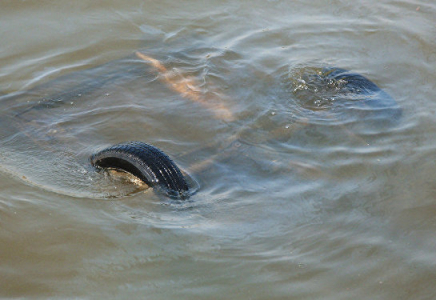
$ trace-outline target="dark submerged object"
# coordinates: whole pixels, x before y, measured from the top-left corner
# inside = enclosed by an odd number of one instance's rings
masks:
[[[292,91],[302,109],[312,110],[318,118],[329,122],[333,119],[338,120],[344,125],[361,124],[365,128],[379,129],[397,125],[402,115],[402,109],[393,98],[374,83],[362,75],[340,68],[306,68],[301,71],[296,71],[292,84]]]
[[[91,162],[95,167],[102,168],[110,168],[122,170],[130,173],[138,177],[150,186],[158,189],[158,191],[174,199],[185,199],[189,198],[189,187],[182,173],[175,163],[164,153],[159,149],[151,145],[142,142],[135,141],[118,144],[105,149],[91,156]]]
[[[370,110],[375,114],[379,114],[382,113],[383,117],[397,120],[401,117],[402,113],[401,109],[393,98],[374,83],[362,75],[344,69],[336,68],[325,68],[323,71],[324,76],[329,79],[333,79],[338,82],[344,82],[340,92],[344,94],[350,93],[354,93],[357,95],[362,95],[366,96],[360,108]]]

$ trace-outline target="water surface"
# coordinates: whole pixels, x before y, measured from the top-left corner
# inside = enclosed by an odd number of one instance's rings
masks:
[[[357,3],[342,1],[183,1],[117,1],[72,3],[65,1],[4,1],[0,4],[1,46],[0,91],[1,140],[0,155],[0,297],[23,298],[242,299],[432,299],[436,296],[435,233],[436,226],[435,161],[436,156],[435,91],[435,5],[429,1],[365,1]],[[94,172],[87,157],[106,146],[129,140],[145,141],[162,149],[197,180],[201,188],[189,201],[181,203],[163,198],[125,178]],[[340,67],[366,76],[391,95],[402,109],[401,119],[387,126],[376,126],[371,118],[357,119],[345,109],[328,115],[332,99],[326,90],[314,94],[298,84],[305,73],[325,67]],[[230,108],[233,119],[218,118],[213,110],[170,89],[152,67],[133,55],[137,50],[158,59],[179,78],[192,78],[197,84],[193,87],[203,99]]]

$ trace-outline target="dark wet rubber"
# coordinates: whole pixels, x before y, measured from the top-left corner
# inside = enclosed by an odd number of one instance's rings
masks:
[[[357,95],[367,95],[372,97],[366,99],[362,104],[373,111],[374,115],[379,115],[379,116],[392,121],[397,120],[401,117],[402,113],[401,109],[393,98],[374,83],[362,75],[340,68],[324,68],[323,74],[326,78],[333,79],[337,81],[344,80],[346,83],[341,92],[346,92],[353,93]]]
[[[152,187],[156,188],[161,192],[172,198],[181,199],[185,199],[189,197],[189,187],[182,173],[175,163],[164,153],[159,149],[151,145],[141,142],[134,141],[115,145],[105,149],[91,156],[91,163],[96,167],[105,169],[106,168],[119,169],[130,173],[136,176]]]

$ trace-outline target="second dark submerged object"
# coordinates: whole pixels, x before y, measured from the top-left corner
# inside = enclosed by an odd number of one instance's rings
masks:
[[[399,120],[403,112],[394,99],[387,93],[370,80],[359,74],[340,68],[323,68],[323,76],[328,79],[333,80],[340,83],[341,87],[338,91],[338,96],[345,95],[354,95],[354,100],[358,100],[361,95],[363,101],[356,101],[361,104],[361,109],[365,109],[375,114],[380,114],[383,118]]]
[[[392,97],[373,82],[360,74],[340,68],[305,68],[300,70],[295,70],[291,79],[291,83],[292,93],[296,100],[299,107],[310,116],[314,116],[319,118],[319,120],[329,122],[333,119],[340,121],[344,125],[361,124],[365,128],[381,129],[396,126],[402,115],[402,109]]]
[[[158,191],[172,198],[179,199],[185,199],[189,198],[189,187],[182,173],[175,163],[164,153],[159,149],[151,145],[141,142],[134,141],[115,145],[105,149],[91,156],[91,162],[95,167],[102,168],[110,168],[122,170],[130,173],[136,176],[152,187],[158,189]]]

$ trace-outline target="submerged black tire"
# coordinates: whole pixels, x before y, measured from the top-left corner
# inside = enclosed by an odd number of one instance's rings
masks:
[[[292,84],[286,90],[292,93],[291,103],[295,105],[296,113],[301,113],[302,117],[311,119],[311,122],[315,124],[331,124],[333,119],[337,124],[358,130],[362,130],[367,133],[395,127],[399,124],[402,114],[402,110],[395,99],[369,79],[357,73],[343,69],[331,67],[321,68],[317,68],[305,67],[291,72],[290,76],[286,75],[285,82],[285,87],[288,83]]]
[[[354,97],[359,98],[358,95],[367,96],[363,97],[364,101],[360,101],[360,108],[366,111],[367,115],[372,117],[374,119],[384,120],[388,122],[394,122],[399,120],[402,115],[402,110],[394,99],[386,92],[379,87],[373,82],[361,75],[341,68],[323,68],[323,74],[326,78],[345,83],[339,92],[338,97],[342,94],[354,95]],[[355,102],[353,106],[357,107],[359,105]]]
[[[134,141],[125,143],[118,144],[105,149],[91,156],[91,161],[92,165],[98,168],[109,168],[122,170],[130,173],[136,176],[152,187],[172,198],[179,199],[187,199],[189,196],[189,187],[182,173],[175,163],[164,153],[159,149],[151,145],[141,142]]]

